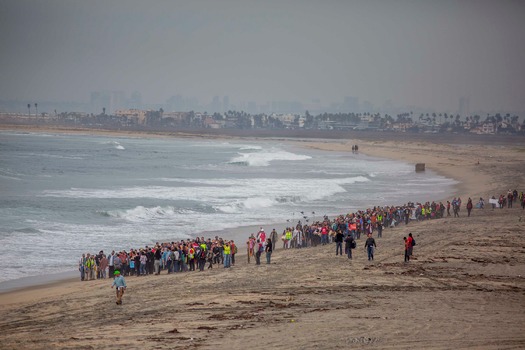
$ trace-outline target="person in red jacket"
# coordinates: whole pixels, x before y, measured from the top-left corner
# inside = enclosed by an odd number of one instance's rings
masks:
[[[408,253],[409,257],[412,257],[413,252],[413,248],[415,245],[415,239],[413,237],[412,233],[409,233],[407,239],[409,242]]]
[[[409,252],[409,248],[411,248],[411,243],[409,239],[406,238],[408,237],[403,237],[405,249],[404,261],[405,263],[409,262],[410,258]]]

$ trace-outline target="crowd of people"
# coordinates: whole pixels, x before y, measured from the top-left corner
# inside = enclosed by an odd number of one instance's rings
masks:
[[[325,216],[320,220],[310,224],[299,221],[295,227],[288,227],[279,235],[274,228],[268,235],[261,226],[257,234],[251,234],[246,243],[247,263],[254,259],[256,265],[261,265],[261,256],[265,255],[267,264],[271,264],[271,257],[277,246],[277,242],[281,240],[283,249],[298,249],[336,243],[336,255],[343,255],[343,244],[345,256],[352,260],[352,250],[356,248],[361,236],[366,237],[364,245],[369,260],[374,260],[374,250],[377,245],[373,235],[380,239],[384,229],[415,221],[432,220],[450,216],[459,217],[463,205],[460,197],[444,202],[409,203],[399,206],[374,207],[331,218]],[[200,237],[177,242],[157,243],[153,246],[105,254],[102,250],[97,254],[83,254],[79,262],[80,277],[83,281],[113,277],[116,270],[122,276],[135,276],[158,275],[164,270],[167,274],[209,269],[220,267],[228,268],[235,265],[238,246],[233,240],[226,240],[216,236],[215,239]],[[493,210],[497,204],[499,208],[512,207],[513,203],[519,203],[525,210],[525,198],[523,192],[510,191],[505,195],[500,195],[498,200],[494,195],[490,200]],[[409,262],[415,240],[410,233],[405,240],[405,261]],[[472,199],[468,198],[466,206],[468,217],[474,207]],[[481,209],[485,207],[485,201],[481,197],[475,207]]]
[[[97,254],[83,254],[79,262],[79,268],[81,280],[103,279],[117,271],[123,276],[135,276],[158,275],[163,271],[174,273],[210,269],[218,265],[228,268],[235,264],[235,259],[238,249],[234,241],[216,237],[213,241],[211,238],[197,237],[196,239],[177,242],[156,243],[152,248],[148,246],[138,249],[123,250],[118,252],[113,251],[108,255],[102,250]]]

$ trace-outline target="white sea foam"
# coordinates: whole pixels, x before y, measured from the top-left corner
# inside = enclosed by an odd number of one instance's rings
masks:
[[[59,155],[44,153],[20,153],[22,154],[15,155],[12,157],[23,158],[49,158],[58,159],[75,160],[79,160],[83,159],[83,157],[78,155],[73,156]]]
[[[165,207],[158,206],[149,208],[142,206],[138,206],[129,210],[119,211],[110,211],[107,213],[111,216],[124,219],[133,222],[141,222],[153,220],[157,220],[167,218],[172,218],[177,214],[174,207],[171,206]]]
[[[261,152],[247,153],[242,153],[240,152],[238,156],[230,160],[229,164],[238,164],[256,167],[265,167],[269,166],[272,161],[300,161],[304,160],[311,159],[311,157],[307,155],[302,155],[276,149],[270,149],[268,150],[262,150]]]
[[[263,149],[262,146],[246,145],[247,146],[242,146],[241,145],[240,150],[255,150],[259,151]]]
[[[270,179],[266,178],[258,179],[193,179],[179,180],[188,183],[193,183],[194,186],[171,187],[167,186],[141,186],[112,189],[90,189],[72,188],[68,190],[51,190],[43,191],[42,196],[46,197],[117,199],[147,198],[167,200],[198,200],[215,204],[234,199],[243,200],[250,198],[257,198],[262,193],[273,200],[285,196],[296,196],[308,201],[321,199],[346,191],[342,186],[371,181],[363,176],[347,178],[331,179]]]
[[[115,146],[114,147],[114,148],[120,150],[125,150],[125,149],[120,143],[116,141],[113,141],[109,143]]]
[[[10,169],[0,169],[0,177],[6,178],[8,179],[20,181],[23,174],[11,171]]]
[[[255,210],[270,207],[278,202],[273,199],[265,197],[255,197],[228,203],[228,204],[217,206],[216,207],[219,211],[232,214],[234,213],[238,213],[242,212],[247,209],[250,210]]]

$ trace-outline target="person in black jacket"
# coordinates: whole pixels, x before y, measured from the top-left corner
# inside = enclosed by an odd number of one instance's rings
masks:
[[[339,255],[343,256],[342,249],[342,245],[344,237],[344,236],[341,230],[338,230],[335,236],[336,248],[336,256]]]
[[[348,258],[348,259],[352,259],[352,249],[354,249],[356,245],[356,243],[354,239],[352,233],[348,234],[345,240],[345,253],[347,254]]]
[[[365,243],[365,248],[367,251],[368,255],[368,259],[369,261],[374,259],[374,249],[376,246],[375,240],[374,239],[371,234],[368,234],[368,237]]]

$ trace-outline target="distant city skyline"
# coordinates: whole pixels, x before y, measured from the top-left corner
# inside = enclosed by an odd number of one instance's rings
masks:
[[[290,110],[343,110],[351,108],[379,110],[400,109],[449,112],[504,111],[519,113],[525,110],[525,46],[522,41],[525,36],[525,2],[510,0],[441,0],[351,0],[347,1],[281,0],[257,1],[245,0],[202,1],[76,0],[3,0],[0,4],[0,98],[3,108],[15,101],[39,104],[39,112],[56,102],[90,108],[131,103],[133,93],[138,92],[143,106],[187,105],[222,110],[227,96],[227,105],[239,110],[257,111]],[[112,96],[108,103],[103,95],[91,96],[100,92],[109,92]]]
[[[469,99],[464,97],[458,99],[458,108],[454,110],[437,110],[414,106],[396,106],[390,101],[386,101],[378,107],[368,101],[361,101],[358,97],[350,96],[345,96],[343,101],[335,101],[323,106],[317,101],[268,101],[264,103],[258,103],[254,101],[241,101],[237,103],[230,103],[230,96],[216,96],[210,101],[201,101],[194,97],[179,95],[170,97],[165,103],[150,103],[143,101],[141,93],[136,91],[129,96],[122,92],[116,91],[95,91],[90,94],[89,102],[75,101],[37,101],[39,102],[12,100],[8,101],[0,100],[0,112],[10,112],[27,113],[27,104],[31,105],[32,114],[36,111],[32,108],[35,102],[39,104],[39,113],[52,113],[57,109],[61,112],[70,112],[75,111],[98,114],[104,109],[108,114],[120,109],[133,109],[156,110],[161,108],[165,111],[180,112],[197,111],[195,112],[221,113],[231,110],[243,111],[254,114],[288,113],[303,114],[307,111],[311,113],[332,113],[336,112],[347,113],[402,113],[406,112],[429,113],[435,112],[459,114],[464,117],[470,114],[468,103]],[[514,111],[475,111],[479,114],[508,112],[525,115],[525,111],[521,113]]]
[[[251,101],[230,102],[230,96],[214,96],[211,101],[202,101],[195,97],[179,95],[173,96],[163,103],[151,103],[143,101],[141,91],[135,91],[128,95],[122,91],[92,91],[87,102],[79,101],[38,101],[0,100],[0,112],[28,113],[27,104],[31,105],[29,111],[35,114],[34,103],[38,104],[40,113],[82,112],[93,114],[106,113],[111,114],[118,110],[127,109],[158,110],[162,108],[165,112],[187,112],[191,111],[212,113],[223,113],[230,110],[246,112],[252,114],[290,113],[303,115],[307,111],[311,114],[334,113],[375,113],[395,115],[401,113],[412,113],[415,118],[421,114],[434,113],[445,113],[459,115],[463,118],[476,114],[482,116],[489,114],[510,114],[517,115],[521,118],[525,117],[525,111],[495,110],[487,111],[470,109],[470,100],[467,96],[458,98],[458,107],[454,109],[443,109],[439,110],[417,106],[397,106],[390,99],[377,106],[368,101],[362,101],[356,96],[346,96],[340,101],[335,101],[323,106],[317,98],[310,101],[269,101],[262,103]]]

